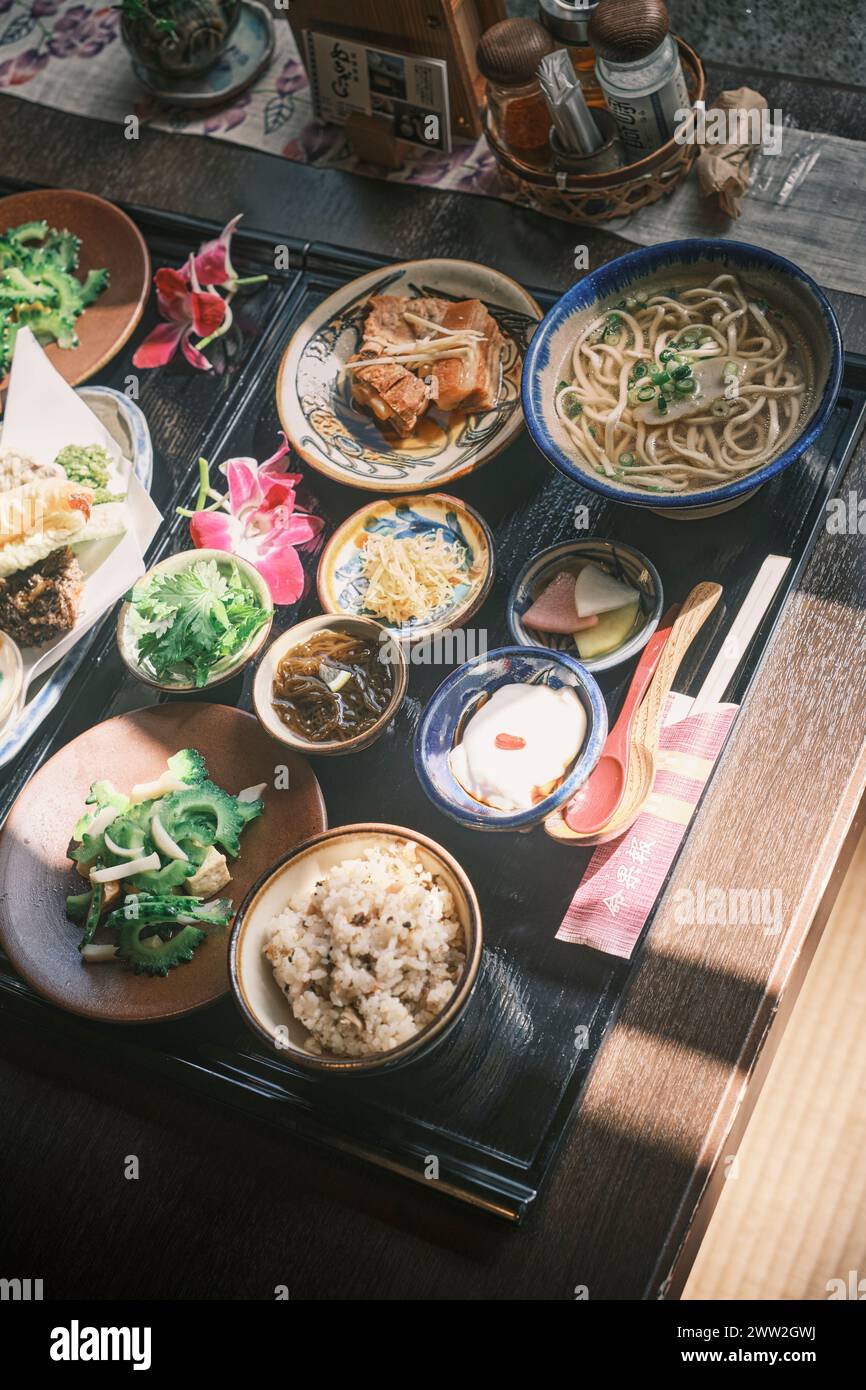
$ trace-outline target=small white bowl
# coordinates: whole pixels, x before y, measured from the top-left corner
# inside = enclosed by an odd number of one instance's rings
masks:
[[[177,573],[197,562],[213,560],[221,565],[235,564],[249,584],[257,593],[268,616],[266,621],[253,635],[242,649],[230,658],[225,658],[213,667],[204,686],[196,686],[193,681],[176,680],[163,682],[158,681],[143,668],[138,661],[129,627],[132,604],[128,601],[124,602],[118,615],[116,633],[118,649],[126,666],[140,681],[154,689],[174,693],[208,689],[232,679],[258,654],[268,637],[273,622],[274,606],[270,590],[264,578],[249,562],[226,551],[202,548],[187,550],[166,558],[155,565],[136,581],[132,589],[140,589],[156,575]]]
[[[230,940],[229,963],[231,987],[240,1010],[252,1030],[284,1060],[320,1074],[354,1076],[376,1074],[399,1067],[443,1040],[468,1003],[478,975],[482,949],[481,911],[473,887],[459,863],[436,842],[412,830],[388,824],[363,823],[325,831],[293,849],[254,884],[237,913]],[[385,840],[415,842],[425,868],[440,876],[450,889],[465,937],[466,961],[451,998],[437,1016],[408,1041],[383,1052],[357,1058],[313,1053],[304,1047],[310,1033],[294,1016],[288,1000],[276,981],[270,964],[263,953],[271,923],[295,894],[311,892],[317,881],[336,864],[363,851],[366,846]]]

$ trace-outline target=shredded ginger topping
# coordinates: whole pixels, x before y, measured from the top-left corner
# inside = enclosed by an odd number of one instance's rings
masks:
[[[368,534],[361,555],[362,573],[369,583],[364,600],[366,609],[392,624],[405,623],[411,618],[422,619],[452,600],[453,588],[465,580],[465,548],[458,540],[448,542],[440,529],[398,540],[391,536]]]

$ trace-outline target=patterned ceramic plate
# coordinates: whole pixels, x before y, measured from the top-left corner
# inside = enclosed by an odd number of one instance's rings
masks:
[[[400,640],[418,641],[466,623],[482,604],[492,585],[494,570],[493,538],[489,529],[479,514],[462,501],[442,493],[382,499],[358,510],[338,528],[323,551],[318,568],[317,584],[320,603],[326,612],[374,617]],[[367,534],[374,533],[400,538],[440,530],[448,541],[459,541],[465,553],[463,568],[465,580],[454,588],[451,601],[433,611],[424,621],[413,619],[399,626],[386,622],[383,616],[365,606],[366,580],[362,574],[361,553]]]
[[[498,271],[463,260],[431,259],[397,264],[371,272],[342,287],[318,306],[293,335],[281,363],[277,385],[277,408],[284,428],[294,448],[312,466],[339,482],[381,493],[434,488],[469,473],[499,453],[522,429],[520,382],[524,354],[542,311],[525,289]],[[505,341],[501,389],[495,406],[485,413],[444,415],[431,408],[423,417],[416,435],[403,440],[375,425],[373,417],[353,402],[344,363],[359,348],[369,296],[384,293],[409,297],[436,296],[456,301],[473,298],[482,300],[502,331]]]

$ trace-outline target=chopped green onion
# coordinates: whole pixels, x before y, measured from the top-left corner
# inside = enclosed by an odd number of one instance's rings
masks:
[[[736,362],[728,361],[725,365],[723,375],[724,381],[730,381],[734,379],[738,376],[738,367]]]
[[[565,403],[562,408],[567,418],[574,419],[582,413],[582,404],[577,400],[573,400]]]
[[[621,466],[628,467],[634,464],[634,455],[630,452],[624,452],[619,455],[618,461]]]
[[[697,381],[693,378],[688,378],[675,381],[675,389],[677,394],[684,395],[691,394],[697,390]]]
[[[633,375],[635,379],[639,379],[645,376],[648,370],[646,364],[642,362],[638,362],[635,366]]]
[[[675,382],[680,381],[692,375],[692,367],[688,362],[674,368],[670,374]]]
[[[648,383],[646,383],[637,390],[637,398],[642,401],[649,401],[653,399],[656,394],[654,388]]]
[[[660,414],[666,414],[668,407],[667,401],[664,396],[660,395],[657,402],[657,409]]]
[[[666,371],[659,371],[651,373],[651,381],[657,385],[662,385],[670,381],[670,374]]]

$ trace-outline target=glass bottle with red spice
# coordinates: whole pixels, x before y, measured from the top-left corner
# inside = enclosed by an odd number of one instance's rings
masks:
[[[488,120],[495,140],[517,159],[534,167],[547,167],[551,160],[549,140],[550,116],[538,80],[537,71],[540,60],[558,46],[547,30],[534,20],[513,18],[499,22],[486,31],[479,42],[476,59],[479,70],[486,79]]]

